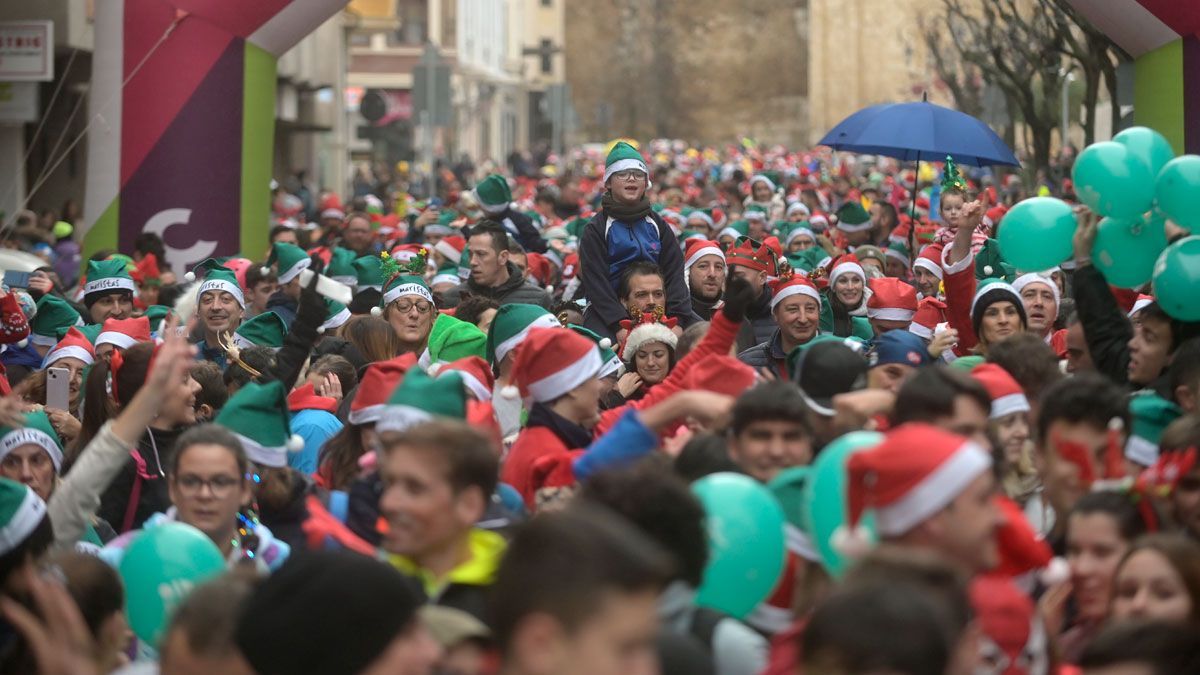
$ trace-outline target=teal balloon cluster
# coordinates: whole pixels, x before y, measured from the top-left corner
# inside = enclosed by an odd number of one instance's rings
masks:
[[[1200,321],[1200,236],[1193,235],[1176,241],[1163,251],[1154,266],[1153,279],[1153,293],[1160,307],[1169,315],[1181,321]]]
[[[141,532],[129,545],[120,561],[118,572],[125,586],[126,612],[130,626],[137,637],[152,646],[157,646],[175,608],[198,585],[222,573],[225,568],[225,561],[219,549],[207,536],[192,526],[180,523],[165,523]]]
[[[708,475],[692,484],[692,490],[704,506],[708,538],[709,558],[697,596],[697,603],[742,619],[767,598],[777,585],[785,565],[784,518],[783,510],[767,487],[744,475],[728,472]]]
[[[1071,206],[1062,200],[1050,197],[1035,197],[1018,202],[1004,217],[997,237],[1003,259],[1022,271],[1043,271],[1058,265],[1072,254],[1076,219]]]
[[[841,436],[823,449],[811,468],[811,475],[805,486],[802,515],[807,525],[806,529],[822,560],[823,565],[832,577],[841,578],[850,562],[833,546],[833,535],[840,528],[844,527],[846,519],[847,463],[851,455],[879,444],[885,438],[879,432],[857,431]],[[860,524],[875,536],[874,520],[869,511]]]
[[[1152,212],[1132,220],[1109,217],[1100,222],[1092,251],[1093,264],[1100,270],[1111,285],[1123,288],[1135,288],[1150,280],[1157,260],[1167,245],[1165,229],[1165,218],[1160,212]]]

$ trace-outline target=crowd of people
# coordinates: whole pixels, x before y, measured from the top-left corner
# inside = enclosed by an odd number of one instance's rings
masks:
[[[1069,183],[1033,186],[989,170],[962,172],[950,156],[919,192],[913,170],[887,159],[742,145],[702,150],[671,141],[619,142],[516,177],[493,173],[466,187],[448,174],[437,197],[423,201],[383,183],[342,196],[275,193],[268,251],[201,262],[180,278],[165,266],[163,241],[148,233],[129,251],[101,251],[81,261],[71,222],[25,214],[3,241],[44,257],[46,265],[0,295],[0,673],[524,674],[1029,674],[1200,673],[1200,325],[1173,319],[1146,289],[1113,288],[1090,260],[1099,217],[1078,206],[1074,254],[1052,270],[1015,270],[996,243],[1007,209],[1040,190],[1074,200]],[[744,614],[713,606],[710,589],[735,582],[709,573],[726,551],[714,525],[734,504],[707,506],[689,485],[729,472],[769,489],[785,517],[783,556],[748,572],[776,575]],[[122,564],[141,538],[179,524],[195,528],[219,551],[228,571],[185,592],[155,639],[131,633],[125,611],[140,579]],[[836,453],[845,497],[813,514],[814,468]],[[837,511],[845,520],[831,536],[812,523]]]

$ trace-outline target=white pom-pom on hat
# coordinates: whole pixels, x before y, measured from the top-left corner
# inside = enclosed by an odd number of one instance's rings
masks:
[[[190,283],[196,281],[196,276],[194,271],[188,271],[184,276],[185,281]]]
[[[1125,425],[1123,419],[1117,416],[1113,416],[1108,422],[1107,427],[1109,430],[1118,431],[1118,432],[1124,430]]]
[[[512,400],[517,399],[521,396],[518,388],[512,385],[507,385],[501,388],[500,395],[504,398]]]
[[[860,525],[850,528],[843,525],[836,529],[831,538],[832,548],[847,558],[854,560],[862,558],[872,549],[872,539],[870,533],[866,528]]]
[[[320,325],[315,331],[319,334],[323,334],[327,331],[324,325]]]
[[[264,276],[266,276],[270,274],[270,267],[266,266],[262,266],[261,268],[260,266],[260,274]]]
[[[1054,557],[1048,565],[1040,571],[1038,576],[1042,583],[1048,586],[1053,586],[1067,581],[1070,577],[1070,569],[1069,565],[1065,559],[1061,557]]]
[[[446,364],[443,362],[437,362],[431,364],[426,370],[427,374],[431,376],[436,376],[443,368]]]
[[[610,349],[613,345],[613,341],[609,338],[605,337],[599,341],[598,346],[602,349]]]
[[[287,450],[293,452],[298,452],[304,448],[304,440],[300,435],[292,434],[287,441],[286,446]]]
[[[23,339],[19,340],[16,344],[18,348],[24,348],[28,345],[29,341],[28,338],[21,338]]]
[[[371,308],[370,312],[371,316],[378,317],[382,315],[382,308],[376,306]]]
[[[989,276],[994,272],[993,267],[989,265],[985,265],[983,269],[984,274]]]

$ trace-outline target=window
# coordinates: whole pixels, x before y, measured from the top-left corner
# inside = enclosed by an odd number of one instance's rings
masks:
[[[541,6],[545,8],[553,7],[552,6],[553,3],[552,0],[541,0]]]
[[[553,73],[553,46],[550,39],[543,38],[540,43],[540,50],[541,70],[542,74],[549,75]],[[544,5],[547,0],[543,0]]]

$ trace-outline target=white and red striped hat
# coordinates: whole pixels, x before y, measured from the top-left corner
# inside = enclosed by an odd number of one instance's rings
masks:
[[[42,365],[43,370],[59,360],[65,358],[75,358],[81,360],[86,366],[95,363],[95,354],[93,346],[86,336],[75,327],[71,327],[65,335],[47,354]]]
[[[846,274],[857,274],[865,283],[867,276],[857,256],[852,253],[847,253],[836,259],[833,263],[829,275],[829,282],[832,287],[835,284],[838,278]]]
[[[912,321],[918,309],[918,302],[916,289],[911,285],[897,278],[888,277],[870,279],[869,285],[872,292],[867,303],[867,309],[868,317],[876,319],[894,321]]]
[[[461,377],[465,386],[474,396],[479,401],[491,401],[494,384],[494,379],[492,369],[485,360],[477,356],[469,356],[437,366],[436,377],[441,377],[448,372],[457,372]]]
[[[909,326],[909,331],[927,340],[932,339],[936,326],[940,323],[946,322],[946,313],[947,306],[943,301],[927,296],[919,301],[917,310]]]
[[[97,348],[103,344],[109,344],[119,349],[127,349],[140,342],[151,342],[149,319],[144,316],[135,318],[121,319],[110,318],[105,320],[101,331],[97,337],[95,344]]]
[[[874,511],[877,532],[884,538],[902,535],[941,511],[964,491],[970,483],[990,469],[993,459],[984,448],[965,438],[925,423],[908,423],[891,430],[879,445],[852,455],[847,462],[847,523],[850,538],[862,536],[854,531],[867,508]],[[850,543],[845,531],[834,534],[841,547]]]
[[[917,258],[913,263],[913,269],[920,268],[927,270],[939,279],[944,279],[944,272],[941,264],[943,248],[942,244],[933,244],[923,248]]]
[[[992,401],[990,416],[993,420],[1014,413],[1031,411],[1030,405],[1019,383],[1003,368],[993,363],[984,363],[975,367],[970,374],[985,387]]]
[[[718,257],[723,261],[726,261],[725,255],[718,243],[704,239],[690,239],[687,243],[685,251],[685,272],[702,258],[710,255]]]
[[[772,310],[785,299],[797,295],[803,295],[813,298],[817,303],[819,309],[822,303],[821,295],[811,281],[805,276],[795,275],[788,279],[778,279],[771,282],[773,293],[770,304]]]
[[[379,421],[383,414],[388,398],[400,383],[407,371],[417,365],[417,355],[409,353],[389,360],[371,363],[363,375],[355,392],[348,417],[349,423],[356,425],[372,424]]]
[[[517,348],[512,376],[513,382],[522,398],[530,398],[536,402],[546,402],[559,398],[597,375],[602,365],[599,349],[592,340],[566,328],[534,328]],[[515,395],[511,387],[505,387],[503,394],[506,398]]]

